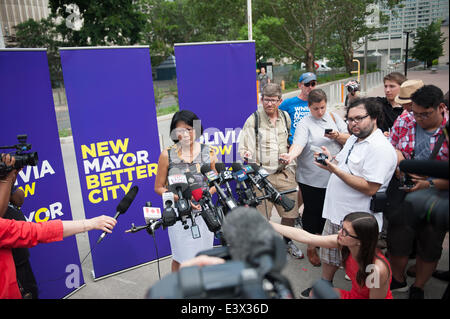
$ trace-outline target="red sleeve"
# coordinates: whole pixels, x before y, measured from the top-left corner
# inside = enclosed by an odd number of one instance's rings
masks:
[[[32,247],[40,243],[46,243],[63,240],[63,226],[61,220],[54,220],[46,222],[38,223],[19,221],[0,218],[0,248],[9,248]]]

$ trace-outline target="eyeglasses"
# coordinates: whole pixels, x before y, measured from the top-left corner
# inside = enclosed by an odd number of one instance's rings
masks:
[[[305,88],[306,87],[311,87],[309,86],[314,87],[317,85],[317,82],[313,80],[314,81],[307,82],[309,83],[304,83]]]
[[[175,129],[174,130],[176,135],[182,135],[191,133],[195,130],[192,128],[177,128]]]
[[[263,102],[267,104],[275,104],[279,102],[280,101],[279,97],[278,99],[271,99],[263,98]]]
[[[360,239],[355,235],[351,235],[343,226],[343,222],[341,222],[340,227],[340,231],[342,231],[342,236],[345,237],[349,236],[350,237],[356,239]]]
[[[434,111],[433,109],[431,112],[425,112],[419,113],[412,111],[414,117],[417,118],[424,119],[428,119],[430,116]]]
[[[366,116],[360,116],[353,118],[347,118],[347,123],[349,124],[353,122],[356,124],[361,122],[363,120],[369,116],[369,114],[364,115]]]

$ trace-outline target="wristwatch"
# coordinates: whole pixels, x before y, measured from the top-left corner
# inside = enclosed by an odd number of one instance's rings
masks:
[[[434,188],[435,187],[434,183],[432,179],[428,179],[429,184],[429,188]]]

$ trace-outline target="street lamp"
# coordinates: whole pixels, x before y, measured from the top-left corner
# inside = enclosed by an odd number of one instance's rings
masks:
[[[404,74],[406,78],[407,76],[408,58],[408,54],[409,40],[409,33],[410,35],[411,31],[404,31],[402,32],[406,34],[406,40],[405,55],[404,70]]]

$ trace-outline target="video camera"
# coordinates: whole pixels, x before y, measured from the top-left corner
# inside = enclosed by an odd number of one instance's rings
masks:
[[[0,150],[5,149],[13,149],[17,151],[9,154],[15,157],[15,164],[12,166],[8,166],[4,163],[0,161],[0,179],[6,178],[6,175],[14,169],[19,170],[26,166],[36,166],[38,162],[38,157],[37,152],[24,153],[27,151],[31,150],[31,144],[27,144],[27,135],[16,135],[19,143],[15,145],[9,146],[4,146],[0,147]]]
[[[407,221],[412,225],[416,225],[422,222],[429,222],[437,229],[444,231],[448,231],[449,227],[449,190],[440,190],[433,188],[428,188],[409,193],[406,196],[405,201],[410,207],[406,216]],[[424,160],[402,160],[399,166],[400,170],[406,173],[418,174],[437,178],[448,179],[449,175],[448,161]]]
[[[248,207],[239,207],[232,210],[226,217],[222,226],[226,240],[229,246],[217,248],[199,253],[205,255],[214,256],[224,258],[226,263],[201,267],[195,266],[182,268],[177,272],[167,276],[150,288],[147,297],[151,299],[171,298],[238,298],[265,299],[269,298],[292,299],[293,295],[289,281],[280,274],[287,261],[285,244],[283,240],[256,209]]]

